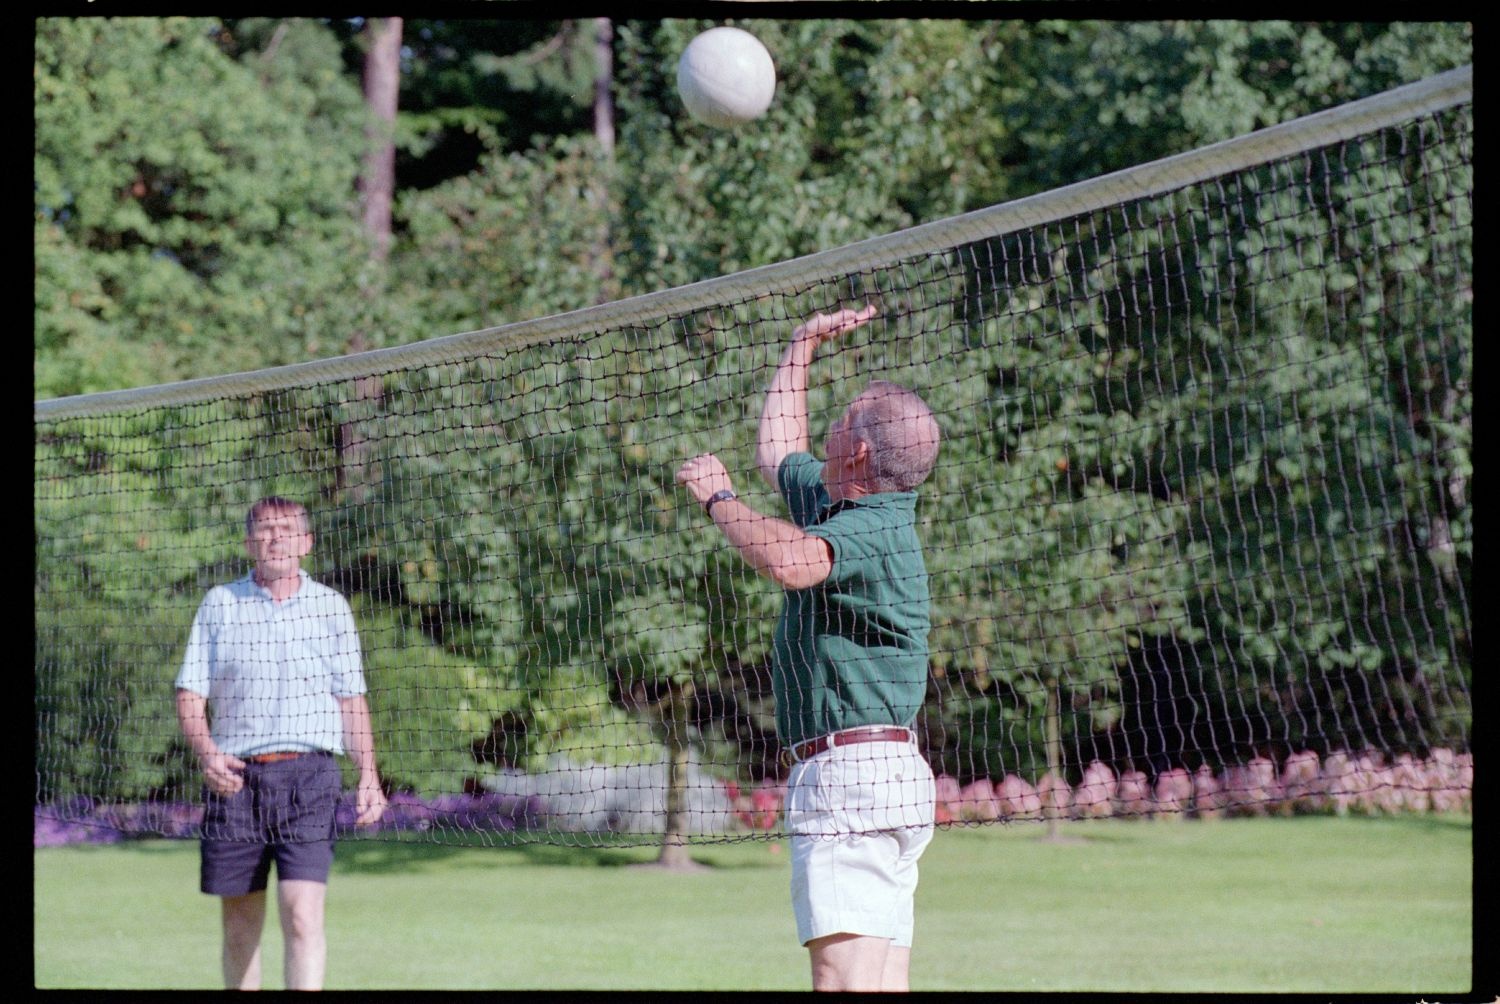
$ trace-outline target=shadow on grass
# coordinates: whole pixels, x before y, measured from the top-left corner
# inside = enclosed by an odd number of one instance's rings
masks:
[[[779,841],[762,837],[695,845],[689,849],[695,868],[679,871],[655,868],[660,852],[659,846],[641,845],[638,838],[625,845],[607,846],[608,836],[597,837],[598,845],[580,845],[578,835],[569,835],[572,842],[551,843],[512,841],[498,844],[492,836],[469,843],[442,843],[415,839],[341,838],[335,848],[334,873],[375,875],[419,873],[429,869],[471,868],[477,871],[508,867],[564,867],[574,869],[640,869],[664,875],[682,874],[686,876],[777,869],[787,861]],[[102,844],[81,844],[34,848],[36,854],[127,856],[139,859],[177,857],[186,859],[182,867],[198,868],[199,843],[196,838],[146,838]]]
[[[1382,821],[1390,824],[1418,830],[1434,832],[1458,830],[1473,831],[1473,819],[1471,815],[1455,813],[1429,814],[1394,817],[1381,817]]]
[[[1326,813],[1299,813],[1291,815],[1239,816],[1213,819],[1157,818],[1129,818],[1113,817],[1094,820],[1070,820],[1062,824],[1054,841],[1041,822],[1019,820],[978,823],[966,821],[939,825],[938,834],[972,832],[981,840],[986,833],[1004,833],[1008,838],[1054,846],[1103,846],[1161,842],[1164,837],[1178,837],[1188,840],[1211,836],[1218,828],[1253,827],[1325,827],[1329,825],[1355,827],[1377,827],[1414,834],[1472,831],[1473,817],[1464,813],[1394,815],[1388,816],[1350,815],[1335,817]]]
[[[141,839],[130,839],[108,843],[76,843],[53,847],[35,847],[33,853],[49,853],[55,851],[73,854],[106,854],[111,855],[125,853],[147,856],[160,856],[189,853],[194,855],[198,854],[199,844],[197,838],[168,838],[152,837]]]
[[[608,835],[552,834],[550,843],[486,834],[466,843],[382,836],[343,837],[336,846],[335,869],[345,872],[375,874],[410,872],[468,857],[475,869],[511,866],[549,866],[573,868],[618,868],[654,864],[660,850],[643,835],[613,837]],[[1173,821],[1169,824],[1147,820],[1101,820],[1096,823],[1074,821],[1060,828],[1065,841],[1052,846],[1104,846],[1159,842],[1164,832],[1175,832],[1184,837],[1207,836],[1216,828],[1244,826],[1325,827],[1333,820],[1328,815],[1308,814],[1292,816]],[[690,855],[707,873],[775,869],[785,865],[784,840],[779,836],[758,836],[692,845]],[[1337,822],[1352,827],[1373,827],[1414,833],[1472,832],[1473,817],[1465,814],[1413,815],[1379,817],[1347,816]],[[76,844],[61,848],[37,848],[36,853],[124,854],[145,856],[198,855],[197,839],[143,839],[104,844]],[[1028,831],[1015,824],[939,826],[939,833],[969,833],[977,837],[1004,832],[1032,843],[1050,844],[1045,827]]]
[[[598,837],[595,845],[582,845],[574,837],[571,842],[549,843],[514,840],[472,844],[450,844],[412,840],[341,839],[335,852],[335,868],[342,871],[371,874],[410,872],[431,865],[452,863],[458,857],[468,857],[477,869],[520,865],[578,868],[619,868],[652,865],[658,860],[661,848],[632,839],[628,845],[609,845],[609,837]],[[693,861],[705,872],[776,868],[782,860],[767,853],[762,860],[755,851],[727,851],[730,841],[693,846],[689,851]],[[734,841],[733,846],[772,844],[772,840]]]
[[[583,868],[615,867],[643,859],[640,854],[612,849],[536,844],[519,844],[482,847],[404,841],[346,840],[338,843],[335,854],[335,867],[340,871],[373,874],[420,871],[423,867],[469,857],[476,868],[485,868],[497,864],[567,866]]]
[[[1007,839],[1057,846],[1078,846],[1127,843],[1139,840],[1145,833],[1141,821],[1106,820],[1090,821],[1071,820],[1064,823],[1054,836],[1043,823],[1028,820],[1004,820],[983,823],[968,821],[938,824],[937,833],[973,834],[972,839],[984,839],[989,836],[999,834]]]

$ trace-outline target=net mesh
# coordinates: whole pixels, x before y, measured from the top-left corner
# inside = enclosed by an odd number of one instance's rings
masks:
[[[317,537],[304,570],[348,601],[357,629],[377,754],[392,804],[378,828],[354,828],[352,792],[339,805],[345,837],[572,843],[735,840],[779,832],[788,769],[775,730],[769,659],[782,591],[747,568],[672,478],[686,457],[717,453],[754,509],[784,516],[782,504],[754,472],[757,423],[768,379],[794,325],[816,312],[874,303],[879,315],[813,364],[808,399],[814,440],[873,376],[916,389],[939,416],[945,444],[916,510],[932,594],[929,685],[913,729],[934,774],[939,823],[1125,815],[1465,809],[1471,788],[1471,110],[1467,71],[1191,155],[824,255],[542,321],[294,368],[36,405],[36,799],[39,842],[77,824],[127,834],[197,835],[202,830],[202,777],[175,718],[174,684],[196,612],[211,588],[247,575],[244,514],[271,494],[305,502]],[[316,644],[316,631],[291,625],[292,644]]]

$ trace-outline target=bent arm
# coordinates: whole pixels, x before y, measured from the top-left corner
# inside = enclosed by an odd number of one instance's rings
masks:
[[[788,590],[806,589],[823,583],[833,571],[832,549],[825,540],[806,533],[790,522],[761,514],[740,500],[732,499],[715,504],[712,513],[713,520],[742,558],[758,572]]]

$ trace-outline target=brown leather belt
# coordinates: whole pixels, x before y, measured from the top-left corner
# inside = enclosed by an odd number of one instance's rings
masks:
[[[889,726],[877,726],[846,729],[794,744],[782,751],[782,763],[787,766],[819,754],[835,747],[870,742],[894,742],[915,743],[916,735],[912,729]]]
[[[294,760],[306,754],[302,752],[274,752],[265,754],[248,756],[244,758],[247,762],[258,764],[266,764]]]

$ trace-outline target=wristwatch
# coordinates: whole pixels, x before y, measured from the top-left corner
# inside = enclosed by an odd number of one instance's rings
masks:
[[[728,500],[733,500],[737,498],[736,493],[731,489],[723,489],[716,492],[707,499],[704,504],[705,513],[712,517],[712,507],[717,503]]]

